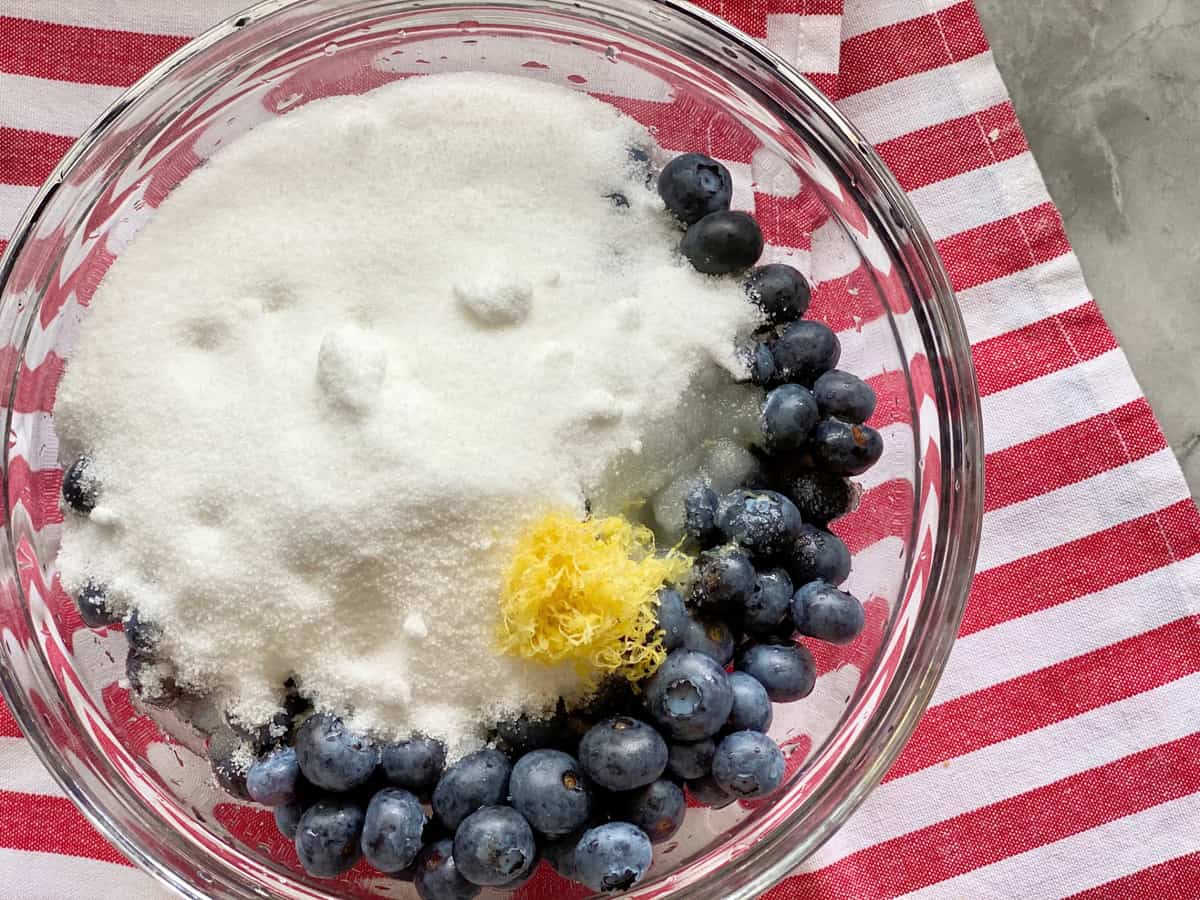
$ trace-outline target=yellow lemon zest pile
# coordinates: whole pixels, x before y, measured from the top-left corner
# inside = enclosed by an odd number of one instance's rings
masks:
[[[666,657],[657,626],[657,592],[665,582],[677,581],[690,570],[692,559],[674,549],[657,556],[651,530],[619,516],[580,520],[567,513],[549,512],[521,533],[502,587],[500,600],[499,647],[504,653],[549,664],[572,662],[580,676],[592,685],[605,675],[615,674],[635,682],[654,673]]]

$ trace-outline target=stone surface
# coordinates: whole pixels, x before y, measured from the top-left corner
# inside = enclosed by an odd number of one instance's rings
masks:
[[[976,0],[979,13],[1016,108],[1096,299],[1123,348],[1184,469],[1195,498],[1200,492],[1200,201],[1200,0]]]

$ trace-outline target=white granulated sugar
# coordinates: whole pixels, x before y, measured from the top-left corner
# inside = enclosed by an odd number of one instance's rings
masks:
[[[628,509],[670,484],[740,427],[728,411],[753,403],[751,390],[731,383],[735,341],[757,323],[735,280],[700,277],[674,253],[680,235],[627,159],[627,147],[650,142],[643,128],[599,101],[563,88],[497,76],[449,75],[403,81],[362,96],[317,101],[236,140],[178,187],[111,270],[95,297],[59,392],[55,419],[67,450],[92,452],[103,478],[103,519],[68,516],[59,564],[69,590],[93,576],[109,585],[114,600],[162,627],[181,682],[211,689],[244,721],[266,721],[290,675],[315,702],[385,736],[416,730],[444,737],[454,755],[477,743],[486,722],[522,710],[540,710],[580,688],[575,673],[496,654],[497,591],[518,529],[550,507]],[[618,190],[629,198],[625,208],[607,198]]]

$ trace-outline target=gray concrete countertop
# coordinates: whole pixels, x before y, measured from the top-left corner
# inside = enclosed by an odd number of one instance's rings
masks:
[[[1125,352],[1182,465],[1194,497],[1200,497],[1200,52],[1200,0],[975,0],[1000,69],[1094,295]]]

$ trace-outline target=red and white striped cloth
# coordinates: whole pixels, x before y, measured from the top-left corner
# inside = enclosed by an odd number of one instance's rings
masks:
[[[974,346],[985,416],[987,495],[979,569],[961,634],[933,703],[898,764],[850,822],[801,871],[769,894],[773,899],[854,898],[1200,898],[1200,518],[1148,405],[1090,295],[1005,92],[971,0],[708,0],[705,5],[799,64],[871,138],[925,218],[954,283]],[[33,192],[77,134],[125,87],[190,36],[243,5],[239,0],[0,0],[0,250]],[[45,773],[0,705],[0,896],[7,898],[150,898],[166,893],[125,862],[93,831]]]

